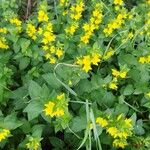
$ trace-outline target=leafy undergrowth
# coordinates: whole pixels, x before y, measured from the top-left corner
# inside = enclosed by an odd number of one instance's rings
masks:
[[[150,112],[150,12],[150,0],[143,0],[136,1],[135,6],[121,0],[109,0],[105,1],[97,0],[79,0],[75,1],[71,0],[49,1],[51,0],[33,1],[28,0],[28,2],[13,0],[1,0],[0,5],[0,107],[0,145],[1,149],[10,150],[22,150],[26,149],[33,150],[47,149],[62,150],[75,150],[83,149],[90,150],[115,150],[120,149],[133,150],[137,149],[144,150],[150,149]]]

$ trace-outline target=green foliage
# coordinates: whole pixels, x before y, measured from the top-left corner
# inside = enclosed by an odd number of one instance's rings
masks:
[[[32,0],[0,0],[0,148],[5,150],[22,150],[26,149],[33,150],[47,149],[62,150],[73,149],[99,150],[136,149],[143,150],[150,149],[150,129],[149,125],[150,113],[150,13],[149,9],[150,5],[150,0],[124,0],[109,0],[103,1],[95,0],[89,1],[79,0],[75,1],[71,0]]]

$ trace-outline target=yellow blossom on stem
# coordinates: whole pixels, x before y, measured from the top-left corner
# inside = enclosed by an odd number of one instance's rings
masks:
[[[61,49],[57,49],[56,52],[57,57],[60,58],[62,55],[63,57],[63,50]]]
[[[0,142],[5,139],[7,138],[10,133],[11,132],[7,129],[2,129],[0,132]]]
[[[26,145],[27,149],[38,150],[40,146],[40,140],[36,138],[31,137],[30,136],[29,141]]]
[[[6,34],[8,32],[7,28],[0,28],[0,33],[2,33]]]
[[[57,117],[60,117],[64,115],[64,110],[59,108],[57,108],[55,112],[54,111],[54,115]]]
[[[53,64],[57,63],[56,62],[56,58],[52,57],[50,59],[50,63]]]
[[[101,61],[100,57],[101,59],[101,55],[97,53],[93,53],[92,55],[91,62],[93,65],[99,65],[97,64]]]
[[[146,61],[145,57],[140,57],[139,60],[139,62],[143,64],[143,63],[147,62]]]
[[[75,32],[78,27],[78,24],[73,24],[71,25],[65,29],[65,31],[67,34],[74,35]]]
[[[45,103],[45,107],[44,111],[46,116],[48,116],[53,117],[54,115],[54,111],[53,113],[54,109],[55,103],[50,101],[50,103],[49,101],[46,105]]]
[[[123,0],[114,0],[114,4],[117,5],[123,5]]]
[[[96,124],[97,123],[102,127],[106,127],[108,125],[108,121],[107,120],[100,117],[99,116],[96,120]]]
[[[48,22],[48,18],[49,20],[47,13],[42,10],[41,9],[38,13],[38,21],[41,22]]]
[[[112,69],[112,75],[116,77],[120,76],[119,75],[119,71],[115,70],[117,69]]]
[[[18,18],[14,17],[15,18],[10,19],[10,23],[16,25],[17,26],[21,26],[22,22],[22,20],[21,22]]]
[[[112,89],[117,90],[118,87],[116,82],[110,82],[109,84],[109,88]]]
[[[115,147],[124,149],[125,147],[126,145],[127,147],[127,141],[123,139],[115,139],[113,142],[113,146]]]
[[[116,138],[118,135],[118,129],[115,127],[109,127],[107,130],[107,131],[112,137]]]
[[[57,99],[60,100],[65,97],[65,94],[63,93],[58,95],[57,94]]]
[[[37,38],[36,35],[37,30],[36,30],[35,26],[30,23],[27,24],[26,32],[28,35],[30,37],[34,40]]]
[[[149,91],[146,95],[146,96],[150,97],[150,93]]]
[[[0,48],[3,49],[8,49],[9,47],[6,43],[6,39],[4,37],[0,37]]]

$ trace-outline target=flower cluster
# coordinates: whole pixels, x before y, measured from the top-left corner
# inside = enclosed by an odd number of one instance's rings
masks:
[[[11,19],[10,18],[10,23],[13,24],[17,26],[21,26],[22,22],[17,18],[16,17]]]
[[[91,65],[98,65],[99,61],[100,63],[101,61],[102,56],[98,53],[94,52],[96,53],[89,54],[91,55],[86,55],[82,57],[77,58],[77,62],[76,63],[80,65],[81,67],[82,65],[82,70],[84,70],[86,72],[90,71],[91,69],[92,71]]]
[[[82,17],[82,13],[84,9],[84,4],[82,0],[80,1],[78,1],[76,5],[71,6],[70,11],[70,18],[77,21],[78,20]]]
[[[38,37],[36,37],[36,31],[37,33],[36,28],[36,27],[30,23],[27,24],[26,32],[29,37],[34,40]]]
[[[72,24],[65,28],[65,31],[67,34],[74,35],[74,34],[78,27],[78,23],[72,23]]]
[[[0,48],[3,49],[8,49],[9,47],[6,42],[6,38],[2,37],[0,37]]]
[[[29,137],[29,141],[26,145],[27,149],[32,150],[30,149],[34,150],[38,150],[40,147],[40,139],[39,138]]]
[[[0,28],[0,33],[6,34],[8,32],[7,28],[3,27],[5,28]]]
[[[57,97],[53,100],[49,101],[46,105],[45,103],[45,109],[42,111],[44,111],[46,116],[55,117],[59,117],[64,116],[66,109],[67,111],[68,103],[64,93],[63,94],[57,95]]]
[[[123,4],[123,0],[114,0],[114,4],[117,5],[122,6]]]
[[[120,78],[124,78],[122,79],[126,78],[128,70],[127,72],[127,70],[123,68],[121,71],[115,70],[117,69],[112,69],[112,73],[113,77],[112,81],[109,83],[109,88],[112,89],[116,90],[118,88],[117,83],[118,85],[118,79]]]
[[[124,118],[124,117],[122,114],[114,118],[110,118],[110,116],[105,119],[106,118],[99,117],[96,119],[96,123],[100,125],[101,127],[106,129],[106,132],[114,138],[113,145],[115,147],[125,148],[125,147],[127,144],[127,138],[131,136],[132,134],[133,127],[132,124],[132,120],[130,119]]]
[[[47,60],[49,60],[51,64],[55,64],[58,58],[59,60],[63,55],[64,54],[63,50],[61,46],[56,46],[56,48],[53,44],[52,46],[48,47],[50,48],[44,47],[46,52],[45,56]]]
[[[11,132],[7,129],[2,129],[0,132],[0,142],[5,139],[7,138],[10,133]]]
[[[148,56],[143,56],[139,58],[139,63],[145,64],[146,63],[150,63],[150,55],[146,55]]]
[[[117,15],[117,17],[108,24],[107,27],[104,28],[103,32],[104,32],[106,36],[108,36],[112,34],[114,30],[121,28],[121,27],[124,23],[126,18],[127,18],[127,14],[125,10],[122,11],[122,12]]]
[[[39,10],[38,15],[38,21],[41,22],[48,22],[48,18],[49,20],[47,13],[45,11],[41,10]]]
[[[51,44],[51,42],[54,42],[56,37],[53,32],[53,27],[51,22],[48,22],[44,27],[43,36],[42,43],[46,45]]]
[[[92,10],[92,15],[89,21],[89,22],[83,24],[83,28],[84,32],[83,35],[82,35],[80,40],[85,44],[88,44],[89,42],[89,40],[93,34],[94,30],[97,30],[98,29],[100,24],[102,21],[103,14],[102,13],[102,7],[101,3],[97,3],[95,6],[93,12]]]
[[[13,29],[17,29],[16,30],[19,34],[22,30],[22,21],[17,18],[18,17],[14,17],[10,19],[10,23],[13,25],[15,25],[15,28]]]
[[[75,5],[71,6],[70,11],[70,16],[71,20],[69,20],[69,25],[65,28],[65,32],[70,35],[74,35],[74,34],[77,29],[79,25],[77,24],[79,24],[79,20],[82,16],[82,13],[84,9],[84,3],[81,1],[77,1],[77,3]]]

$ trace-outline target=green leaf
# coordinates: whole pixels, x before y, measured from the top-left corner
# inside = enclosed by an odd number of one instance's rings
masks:
[[[70,125],[71,129],[75,132],[78,132],[84,130],[86,128],[87,120],[86,122],[86,117],[82,117],[84,116],[80,117],[77,117],[73,118],[71,126]]]
[[[115,110],[115,114],[117,115],[122,114],[127,114],[129,110],[128,106],[127,106],[124,104],[118,104]]]
[[[25,53],[28,48],[30,44],[30,40],[23,38],[21,38],[20,41],[21,48],[23,53]]]
[[[35,81],[31,80],[29,86],[29,94],[32,99],[40,99],[42,91],[42,89]]]
[[[28,116],[28,120],[30,121],[37,117],[42,113],[43,109],[43,104],[39,101],[31,101],[24,110],[24,112],[27,112]]]
[[[42,133],[43,131],[44,125],[40,124],[42,125],[39,124],[37,125],[35,125],[32,129],[32,136],[38,138],[36,137],[41,138]]]
[[[9,129],[13,130],[19,127],[23,124],[22,121],[18,120],[16,115],[18,114],[15,113],[13,113],[9,115],[4,119],[4,127]]]
[[[24,70],[29,64],[30,62],[30,58],[26,57],[22,58],[21,59],[19,65],[20,70]]]
[[[45,80],[52,88],[57,89],[61,87],[60,81],[59,83],[53,73],[47,73],[49,74],[45,74],[42,76]]]
[[[56,148],[63,149],[64,145],[65,146],[64,142],[60,139],[56,137],[50,137],[49,139],[51,144]]]
[[[132,85],[130,84],[128,84],[125,88],[123,92],[123,95],[131,95],[134,91],[134,89]]]

